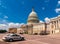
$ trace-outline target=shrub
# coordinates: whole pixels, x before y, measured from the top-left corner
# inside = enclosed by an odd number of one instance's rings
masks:
[[[24,33],[20,33],[18,34],[22,34]]]
[[[48,35],[49,33],[45,31],[41,31],[40,34],[41,35]]]
[[[28,32],[24,32],[24,34],[28,34]]]
[[[34,33],[34,35],[38,35],[38,33]]]
[[[0,30],[0,33],[4,33],[8,31],[6,30]]]

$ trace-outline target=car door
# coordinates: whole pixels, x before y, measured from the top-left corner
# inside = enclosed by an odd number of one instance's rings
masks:
[[[12,38],[13,40],[17,40],[17,36],[16,35],[12,35]]]
[[[16,36],[16,40],[21,40],[21,36],[17,35]]]
[[[17,35],[13,35],[13,39],[16,40],[20,40],[21,38],[21,36]]]

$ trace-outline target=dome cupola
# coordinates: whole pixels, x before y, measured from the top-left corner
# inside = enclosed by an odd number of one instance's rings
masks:
[[[37,14],[34,10],[34,8],[32,8],[32,12],[29,14],[28,18],[28,22],[26,23],[39,23],[39,20]]]

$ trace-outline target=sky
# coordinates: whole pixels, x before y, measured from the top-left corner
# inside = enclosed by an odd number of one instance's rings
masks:
[[[56,9],[58,10],[55,9],[60,7],[60,1],[59,3],[60,0],[0,0],[0,24],[8,24],[8,23],[12,24],[16,23],[14,24],[20,24],[18,23],[25,24],[26,24],[28,17],[32,10],[32,7],[34,7],[35,12],[36,12],[39,19],[39,20],[43,21],[49,18],[52,18],[58,16],[60,12],[57,11],[60,11],[60,9]],[[5,26],[6,25],[4,25],[4,26]]]

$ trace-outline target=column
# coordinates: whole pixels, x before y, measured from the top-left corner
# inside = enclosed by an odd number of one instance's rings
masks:
[[[56,30],[57,28],[57,20],[56,22]]]
[[[52,22],[50,22],[50,34],[52,34]]]
[[[60,20],[58,18],[58,27],[60,33]]]

